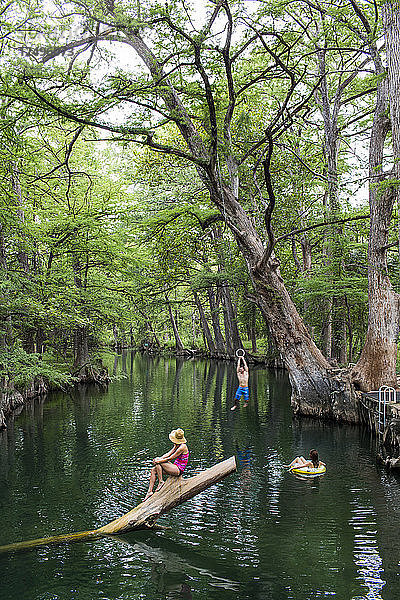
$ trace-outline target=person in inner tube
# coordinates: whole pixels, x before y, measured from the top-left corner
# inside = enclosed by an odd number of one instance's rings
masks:
[[[326,465],[325,463],[319,460],[319,456],[317,450],[311,449],[309,453],[310,460],[306,460],[303,456],[296,457],[289,465],[284,465],[290,469],[299,468],[304,468],[308,467],[317,469],[318,468]]]

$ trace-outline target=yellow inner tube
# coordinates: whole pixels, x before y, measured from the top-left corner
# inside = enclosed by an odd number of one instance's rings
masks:
[[[308,476],[312,476],[324,474],[326,472],[326,468],[325,466],[321,466],[317,468],[313,467],[304,467],[292,468],[291,471],[292,472],[296,474],[304,475]]]

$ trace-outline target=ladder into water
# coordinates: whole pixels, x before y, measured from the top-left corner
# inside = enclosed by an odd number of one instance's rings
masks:
[[[380,386],[378,393],[378,435],[383,436],[385,430],[386,422],[386,406],[388,402],[396,402],[396,392],[394,388],[387,386]]]

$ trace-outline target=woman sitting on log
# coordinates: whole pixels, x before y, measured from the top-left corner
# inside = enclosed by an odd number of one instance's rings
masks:
[[[318,468],[322,466],[326,466],[325,463],[319,460],[319,456],[317,450],[311,448],[309,455],[311,460],[306,460],[303,456],[297,457],[288,465],[284,465],[290,469],[297,468],[309,467],[314,468]]]
[[[150,476],[149,487],[143,502],[152,495],[156,477],[157,477],[159,482],[155,492],[159,491],[164,484],[163,475],[164,473],[176,477],[182,475],[188,463],[189,452],[183,430],[179,428],[172,431],[169,435],[169,439],[173,442],[174,446],[169,452],[159,457],[154,458],[153,461],[154,467],[152,467]],[[174,462],[170,462],[174,459]]]

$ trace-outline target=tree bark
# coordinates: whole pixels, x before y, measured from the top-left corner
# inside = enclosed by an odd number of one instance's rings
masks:
[[[210,307],[212,323],[214,333],[215,343],[217,353],[221,355],[225,353],[225,341],[221,329],[220,324],[219,313],[219,309],[214,290],[213,288],[209,287],[207,291]]]
[[[387,249],[389,230],[393,207],[396,196],[396,187],[387,182],[383,168],[384,148],[385,140],[391,124],[387,115],[389,107],[389,91],[398,74],[391,72],[395,63],[389,58],[392,51],[396,52],[392,45],[392,39],[396,29],[398,37],[398,13],[396,26],[396,20],[391,10],[393,3],[389,2],[384,6],[387,10],[385,21],[389,69],[388,76],[374,44],[370,49],[374,60],[376,73],[378,77],[376,106],[370,140],[369,159],[369,178],[370,228],[368,246],[368,284],[369,302],[368,325],[365,343],[359,360],[352,372],[353,382],[363,391],[376,390],[382,385],[397,387],[396,367],[397,357],[397,339],[399,331],[399,295],[394,291],[389,278],[387,263]],[[398,89],[390,92],[398,98]]]
[[[207,344],[208,349],[211,354],[215,354],[216,349],[204,310],[197,292],[193,290],[193,295],[196,306],[198,310],[199,315],[203,333]]]
[[[234,354],[235,350],[242,347],[242,343],[237,324],[236,312],[233,305],[230,289],[228,283],[223,283],[221,286],[221,294],[224,306],[224,316],[227,350],[228,348],[228,339],[229,341],[229,354]]]
[[[74,333],[74,368],[78,369],[83,366],[87,363],[89,358],[88,339],[87,328],[84,326],[80,326],[75,328]]]
[[[385,33],[386,50],[388,66],[387,72],[390,116],[392,134],[393,156],[394,161],[393,170],[393,174],[396,181],[393,190],[395,197],[394,201],[399,208],[400,202],[400,0],[388,0],[383,7],[383,18]],[[400,253],[400,235],[399,237],[399,255]]]
[[[179,351],[183,351],[184,347],[183,343],[180,337],[176,322],[168,297],[166,295],[166,301],[169,315],[174,335],[175,340],[176,348]]]

